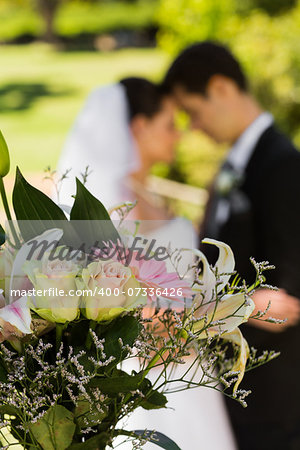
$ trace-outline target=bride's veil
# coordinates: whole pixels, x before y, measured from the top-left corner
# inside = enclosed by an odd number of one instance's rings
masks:
[[[88,165],[90,174],[87,179],[86,186],[94,196],[100,199],[107,208],[124,200],[124,180],[127,175],[139,167],[139,157],[129,126],[129,118],[128,103],[124,87],[120,84],[113,84],[108,86],[98,88],[91,92],[87,99],[83,108],[76,119],[67,139],[58,164],[58,173],[62,174],[69,169],[68,177],[62,183],[59,196],[59,203],[71,206],[73,202],[72,196],[76,191],[74,176],[76,176],[82,181],[82,175]]]

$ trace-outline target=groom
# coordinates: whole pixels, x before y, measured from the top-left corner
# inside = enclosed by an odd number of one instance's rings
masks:
[[[185,49],[172,64],[165,78],[165,86],[172,92],[178,103],[189,115],[192,127],[201,130],[216,141],[229,144],[230,150],[210,189],[210,196],[201,230],[201,237],[214,238],[228,243],[234,251],[237,271],[250,284],[256,275],[248,259],[252,256],[257,262],[268,261],[277,268],[267,273],[267,283],[277,286],[279,290],[262,289],[253,296],[257,310],[265,310],[270,299],[272,303],[267,316],[289,320],[284,324],[279,325],[253,320],[251,326],[244,326],[243,333],[250,344],[261,352],[265,349],[280,351],[282,356],[255,371],[246,373],[243,386],[252,390],[246,410],[241,410],[241,406],[230,399],[227,404],[240,450],[300,450],[300,327],[299,322],[300,300],[300,155],[288,138],[279,132],[274,123],[272,115],[263,111],[248,89],[248,83],[239,63],[226,47],[209,42],[203,42]],[[214,262],[216,255],[210,254],[210,261]],[[208,255],[209,248],[203,250]]]

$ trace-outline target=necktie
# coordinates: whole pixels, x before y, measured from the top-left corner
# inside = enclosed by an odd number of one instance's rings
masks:
[[[209,196],[204,215],[204,219],[200,228],[200,242],[206,237],[218,239],[220,228],[220,222],[217,218],[217,212],[219,207],[222,206],[225,208],[230,205],[225,195],[220,193],[220,186],[218,185],[221,175],[228,174],[234,174],[235,172],[233,166],[226,160],[216,175],[211,184],[208,191],[209,192]]]

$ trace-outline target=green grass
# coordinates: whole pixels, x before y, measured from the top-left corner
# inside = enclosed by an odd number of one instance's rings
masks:
[[[168,63],[168,57],[161,51],[154,49],[129,49],[108,53],[86,52],[73,52],[67,53],[54,51],[51,47],[44,44],[33,44],[26,46],[4,46],[0,47],[1,68],[0,73],[0,127],[9,145],[12,163],[12,171],[17,163],[24,172],[40,172],[47,166],[55,167],[68,131],[84,100],[90,90],[97,86],[115,81],[124,76],[133,75],[145,76],[157,80],[162,74]]]

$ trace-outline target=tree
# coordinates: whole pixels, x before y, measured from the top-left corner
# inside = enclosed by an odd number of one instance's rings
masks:
[[[57,38],[54,29],[54,24],[55,16],[60,5],[64,0],[35,0],[36,7],[42,16],[45,24],[45,29],[43,37],[45,41],[53,43],[57,41]]]
[[[77,1],[75,0],[31,0],[35,9],[37,10],[43,19],[45,25],[45,29],[42,37],[46,42],[55,43],[59,40],[58,39],[55,30],[55,21],[56,15],[59,9],[64,3],[69,3]],[[96,3],[102,0],[85,0],[85,3]]]

